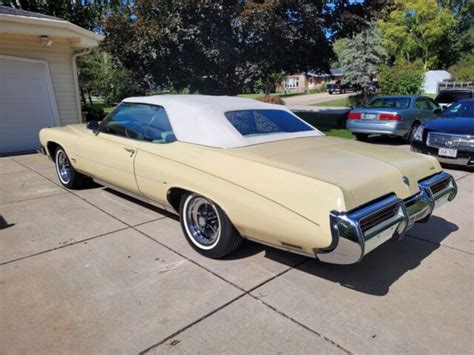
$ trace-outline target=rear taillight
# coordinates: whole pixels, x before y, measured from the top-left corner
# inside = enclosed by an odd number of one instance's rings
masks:
[[[353,112],[349,112],[348,117],[348,119],[361,119],[361,113]]]
[[[401,116],[399,114],[395,113],[381,113],[379,116],[379,120],[394,120],[398,121],[401,120]]]

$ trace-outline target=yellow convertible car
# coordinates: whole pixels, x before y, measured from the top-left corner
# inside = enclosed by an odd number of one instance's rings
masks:
[[[456,197],[457,189],[454,179],[442,170],[436,159],[428,156],[327,136],[303,121],[284,107],[242,98],[189,95],[162,95],[127,98],[99,124],[95,122],[40,130],[40,139],[44,152],[54,160],[59,179],[66,188],[78,188],[89,179],[180,215],[184,235],[195,250],[211,258],[220,258],[236,250],[244,238],[332,263],[347,264],[358,262],[368,253],[389,239],[402,236],[415,222],[427,222],[435,207]]]

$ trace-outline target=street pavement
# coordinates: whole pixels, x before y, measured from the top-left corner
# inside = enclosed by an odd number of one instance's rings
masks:
[[[239,354],[296,353],[474,353],[474,297],[473,266],[474,174],[460,170],[446,170],[455,176],[459,189],[458,198],[438,209],[429,224],[415,226],[403,240],[390,241],[373,251],[359,264],[344,266],[332,265],[246,241],[236,253],[223,260],[210,260],[198,254],[186,243],[177,218],[164,211],[141,203],[100,186],[92,186],[83,190],[67,191],[60,186],[52,163],[43,156],[34,154],[0,158],[0,354],[103,353],[234,353]],[[395,149],[409,149],[406,145],[388,142]],[[372,144],[388,144],[384,140]]]

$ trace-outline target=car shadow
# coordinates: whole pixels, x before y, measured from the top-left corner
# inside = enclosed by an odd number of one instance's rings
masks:
[[[166,210],[156,206],[147,203],[137,199],[130,196],[109,188],[105,187],[104,190],[105,191],[119,197],[146,208],[150,210],[165,216],[179,221],[179,217],[172,213]],[[92,183],[96,185],[96,187],[101,187],[101,185],[99,185],[94,182]]]
[[[389,145],[398,146],[405,145],[409,144],[401,137],[394,136],[374,135],[373,135],[368,137],[366,143],[369,143],[379,145]]]
[[[0,230],[3,230],[14,226],[16,224],[14,223],[9,224],[1,214],[0,217]]]
[[[474,166],[464,166],[451,164],[441,163],[442,167],[448,169],[452,170],[456,170],[465,172],[474,173]]]
[[[409,234],[400,240],[395,238],[385,243],[364,257],[362,261],[356,264],[346,265],[340,265],[324,263],[314,259],[264,245],[246,239],[238,250],[221,260],[237,260],[249,258],[264,251],[264,257],[276,262],[307,273],[316,277],[340,284],[355,291],[377,296],[385,296],[389,291],[391,286],[403,275],[419,266],[428,256],[441,247],[440,243],[452,233],[459,229],[457,225],[447,221],[443,218],[436,216],[432,216],[431,220],[426,224],[423,232],[428,238],[421,237],[419,233],[413,235]],[[178,216],[162,209],[148,204],[111,189],[105,188],[107,192],[128,200],[173,219],[179,221]]]
[[[420,238],[407,235],[401,240],[393,239],[380,246],[365,257],[360,263],[349,265],[338,265],[323,263],[315,259],[311,259],[295,268],[314,276],[322,278],[359,292],[377,296],[382,296],[387,294],[394,283],[406,273],[418,267],[423,261],[426,258],[441,246],[439,243],[452,233],[458,229],[458,226],[434,215],[429,223],[434,223],[438,226],[442,225],[442,232],[437,233],[435,238],[427,241]]]

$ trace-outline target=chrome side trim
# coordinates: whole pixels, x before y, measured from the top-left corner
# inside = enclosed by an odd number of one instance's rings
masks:
[[[417,222],[428,220],[434,209],[446,202],[454,199],[457,193],[457,188],[454,178],[444,171],[419,182],[420,192],[405,200],[400,200],[394,194],[350,212],[331,211],[330,216],[330,223],[333,240],[330,247],[325,250],[320,250],[317,256],[323,262],[339,264],[349,264],[358,262],[367,254],[391,238],[402,235]],[[377,214],[384,216],[383,220],[364,231],[360,228],[362,222]],[[385,216],[384,211],[395,212]]]
[[[316,254],[306,252],[306,251],[286,247],[280,244],[276,244],[265,241],[262,240],[257,238],[251,237],[247,235],[242,235],[242,238],[247,239],[254,242],[278,249],[289,252],[305,256],[307,257],[316,258]]]
[[[104,181],[96,178],[92,178],[94,182],[105,187],[106,187],[123,194],[140,201],[153,206],[157,207],[173,214],[178,215],[178,213],[172,208],[156,202],[146,197],[126,190]]]

